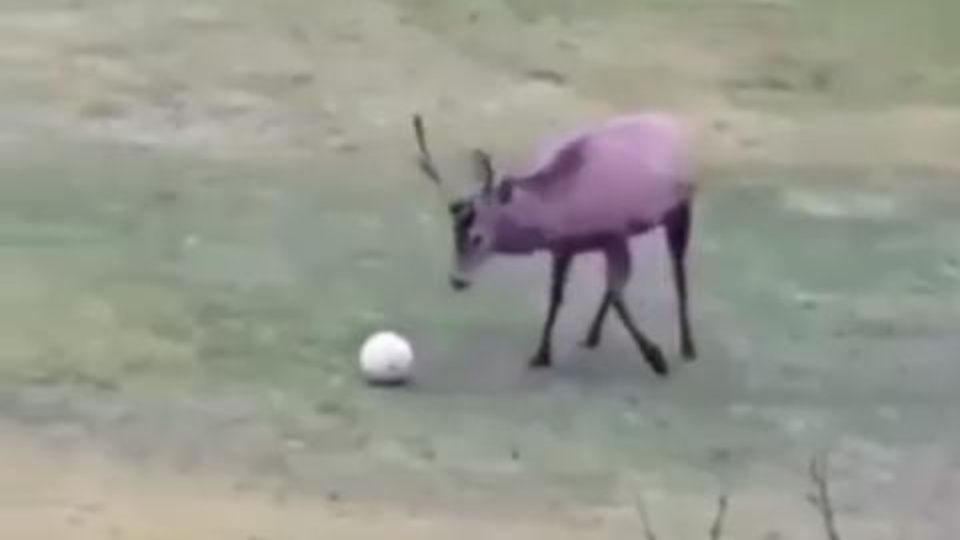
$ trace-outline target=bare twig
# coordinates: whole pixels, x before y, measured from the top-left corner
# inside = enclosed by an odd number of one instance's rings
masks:
[[[821,515],[828,540],[842,540],[836,528],[835,515],[829,487],[829,475],[828,466],[826,462],[814,457],[811,461],[809,469],[809,473],[817,492],[810,497],[811,502]]]
[[[726,495],[721,495],[718,499],[716,516],[712,526],[709,532],[710,536],[710,540],[721,540],[723,535],[723,528],[728,506],[728,499]]]
[[[657,536],[651,526],[649,517],[646,506],[642,498],[639,498],[637,502],[637,508],[644,530],[644,536],[645,540],[658,540]]]

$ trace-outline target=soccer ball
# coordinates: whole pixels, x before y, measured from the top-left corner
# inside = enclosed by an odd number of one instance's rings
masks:
[[[360,367],[365,377],[369,383],[378,384],[399,385],[408,382],[412,374],[414,359],[412,347],[406,339],[395,332],[381,331],[370,336],[364,343],[359,354]]]

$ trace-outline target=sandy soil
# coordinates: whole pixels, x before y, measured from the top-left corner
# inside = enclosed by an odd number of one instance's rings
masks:
[[[638,538],[645,527],[638,507],[645,506],[649,525],[663,538],[702,538],[715,520],[716,499],[701,493],[652,490],[619,506],[585,508],[565,507],[486,511],[449,512],[396,501],[386,504],[373,504],[237,485],[231,477],[207,471],[184,473],[156,463],[133,463],[107,455],[92,441],[65,449],[35,442],[22,428],[4,424],[0,438],[0,535],[21,540],[72,539],[270,540],[313,537],[345,539],[447,539],[526,538],[533,539]],[[935,452],[921,456],[903,472],[903,480],[897,481],[905,506],[866,510],[837,499],[845,537],[863,539],[924,538],[949,540],[960,531],[960,521],[950,509],[960,501],[960,470]],[[819,516],[804,500],[804,493],[813,491],[798,478],[768,471],[763,480],[777,487],[739,491],[732,499],[724,523],[725,537],[738,538],[809,540],[824,538]],[[921,492],[933,497],[918,507]]]
[[[960,112],[945,100],[913,99],[892,81],[870,84],[879,74],[948,84],[955,71],[934,62],[920,66],[904,52],[885,54],[883,33],[861,42],[838,37],[837,50],[818,51],[817,35],[792,21],[808,14],[778,3],[749,3],[718,15],[702,9],[583,12],[531,2],[470,5],[365,0],[348,5],[330,0],[313,4],[291,1],[276,6],[250,0],[228,6],[215,1],[193,6],[176,3],[149,12],[135,5],[106,1],[49,9],[12,9],[0,22],[0,59],[9,66],[3,98],[11,120],[0,141],[24,142],[23,128],[230,159],[314,154],[332,163],[373,147],[408,149],[408,115],[416,109],[428,115],[452,145],[487,145],[506,161],[519,158],[549,132],[620,111],[657,106],[684,114],[704,132],[703,158],[708,166],[917,166],[953,170],[959,169]],[[804,78],[815,77],[824,61],[835,75],[814,93]],[[635,39],[656,43],[656,48],[636,47]],[[863,106],[835,106],[860,97]],[[395,151],[385,151],[381,159],[395,159]]]

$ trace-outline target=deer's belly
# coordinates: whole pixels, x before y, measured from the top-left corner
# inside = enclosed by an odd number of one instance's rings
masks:
[[[557,209],[557,211],[552,217],[550,229],[554,232],[554,237],[571,238],[598,238],[641,234],[658,225],[666,214],[675,206],[676,201],[661,200],[656,201],[616,200]]]
[[[646,233],[658,226],[658,223],[642,221],[631,221],[616,227],[571,230],[563,234],[551,236],[542,248],[549,250],[558,250],[577,253],[603,250],[632,236]]]

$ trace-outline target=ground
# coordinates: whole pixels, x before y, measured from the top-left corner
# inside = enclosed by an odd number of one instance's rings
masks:
[[[818,516],[808,502],[807,462],[823,450],[830,454],[838,516],[846,538],[956,538],[960,487],[957,411],[960,234],[960,43],[949,23],[960,15],[955,2],[676,0],[634,2],[366,0],[93,1],[9,2],[0,7],[0,299],[0,533],[10,538],[383,538],[639,538],[641,500],[662,538],[705,538],[719,493],[730,495],[729,538],[823,538]],[[668,353],[675,374],[664,381],[652,375],[621,331],[611,331],[600,350],[588,353],[576,347],[600,293],[597,259],[578,261],[557,338],[557,370],[526,371],[546,299],[546,262],[540,258],[505,260],[488,269],[472,292],[455,296],[446,286],[449,245],[443,208],[411,162],[410,113],[424,112],[439,160],[452,177],[466,171],[466,150],[475,145],[489,148],[500,166],[520,164],[543,136],[617,112],[649,107],[671,109],[700,127],[702,172],[692,248],[694,322],[701,358],[685,365],[677,353],[674,304],[659,236],[636,239],[638,278],[629,295],[643,325]],[[369,389],[356,374],[356,352],[367,333],[387,326],[406,333],[418,351],[417,383],[406,389]]]

